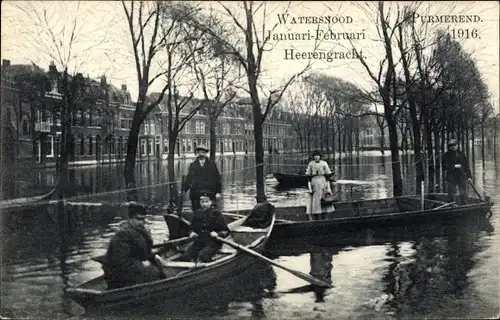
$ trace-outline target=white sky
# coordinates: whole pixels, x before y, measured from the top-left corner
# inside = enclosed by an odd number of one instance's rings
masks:
[[[26,6],[22,1],[2,1],[2,42],[1,53],[2,59],[10,59],[12,64],[35,62],[47,70],[50,60],[65,60],[68,55],[67,48],[64,44],[69,43],[70,30],[76,16],[78,38],[69,56],[74,56],[70,68],[95,78],[105,73],[108,79],[116,86],[126,83],[135,99],[137,92],[137,85],[135,67],[130,42],[130,37],[121,3],[117,1],[82,1],[79,6],[77,1],[65,2],[54,1],[32,2],[32,9],[25,12],[19,10],[16,6]],[[430,2],[422,4],[418,11],[421,15],[428,14],[460,14],[479,15],[484,22],[473,24],[439,24],[429,25],[428,34],[433,35],[438,27],[477,29],[481,39],[469,39],[461,41],[467,50],[473,52],[480,70],[489,87],[495,109],[499,109],[499,2],[467,2]],[[359,32],[364,29],[368,40],[355,42],[355,46],[364,52],[370,65],[375,71],[381,58],[385,55],[380,42],[376,41],[378,37],[374,21],[375,16],[370,16],[364,9],[370,3],[328,2],[298,2],[292,2],[289,13],[294,16],[311,16],[334,15],[352,16],[353,24],[331,25],[334,30],[340,32]],[[291,48],[300,51],[311,51],[315,46],[314,40],[305,41],[281,41],[274,47],[273,51],[265,53],[263,64],[265,71],[262,81],[275,87],[303,68],[308,61],[284,61],[284,49]],[[323,61],[314,62],[313,69],[350,81],[367,90],[374,84],[358,60],[337,60],[330,63]],[[285,4],[278,2],[268,2],[267,7],[266,28],[270,28],[278,22],[277,13],[285,13]],[[52,41],[52,35],[39,33],[40,27],[35,24],[38,19],[32,14],[35,10],[40,13],[40,21],[45,22],[44,9],[47,14],[47,24],[53,28],[57,46],[67,50],[59,55]],[[352,47],[348,40],[344,40],[337,42],[325,41],[320,44],[319,50],[330,51],[347,51]],[[317,25],[279,25],[275,32],[304,32],[316,30]],[[238,2],[227,3],[235,14],[241,16]],[[149,91],[160,91],[163,83],[158,80]],[[392,10],[409,2],[394,2],[390,4]],[[217,2],[206,2],[204,6],[212,6],[222,10]],[[241,32],[234,26],[235,36],[242,37]],[[257,19],[257,25],[264,20],[261,15]],[[49,57],[50,52],[55,58]],[[427,41],[431,41],[430,35]]]

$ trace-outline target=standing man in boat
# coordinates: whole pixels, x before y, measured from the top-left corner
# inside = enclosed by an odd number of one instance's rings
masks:
[[[330,184],[328,180],[332,174],[332,173],[327,162],[322,159],[321,151],[315,150],[312,155],[313,160],[308,165],[306,172],[306,174],[309,178],[308,189],[309,187],[310,199],[309,204],[307,207],[307,213],[311,220],[315,220],[324,219],[329,207],[332,212],[333,210],[333,206],[328,206],[326,207],[322,206],[322,199],[332,194]]]
[[[163,272],[156,264],[156,258],[152,251],[153,241],[149,232],[145,227],[146,211],[145,207],[138,203],[134,202],[130,202],[128,210],[128,220],[122,223],[119,231],[115,233],[110,242],[106,255],[106,260],[103,265],[106,280],[108,284],[108,289],[112,289],[134,285],[140,283],[148,282],[164,278]]]
[[[221,177],[215,162],[207,158],[207,154],[210,150],[204,146],[199,146],[195,149],[197,156],[196,160],[191,163],[188,170],[188,173],[182,187],[183,192],[190,190],[190,198],[193,212],[201,208],[200,206],[199,199],[203,191],[203,193],[207,192],[209,197],[214,203],[221,198],[221,190],[222,188]]]
[[[229,228],[222,214],[212,202],[209,196],[209,193],[202,193],[198,200],[201,208],[195,211],[191,224],[191,232],[190,237],[196,237],[195,241],[181,257],[180,260],[188,261],[192,260],[193,261],[208,262],[212,261],[212,257],[219,251],[223,244],[215,240],[210,236],[228,237],[229,233]]]
[[[458,150],[457,140],[451,139],[448,144],[448,151],[444,153],[442,160],[442,167],[446,174],[446,178],[448,198],[448,202],[454,202],[454,196],[456,192],[457,186],[459,190],[461,204],[465,204],[467,196],[467,182],[472,182],[472,175],[467,158],[464,153]]]

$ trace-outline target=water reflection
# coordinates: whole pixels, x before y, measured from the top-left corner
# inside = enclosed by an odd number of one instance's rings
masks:
[[[310,253],[310,265],[311,269],[310,274],[315,277],[325,281],[331,284],[332,282],[331,274],[333,266],[332,264],[333,252],[325,248],[320,248]],[[312,286],[316,297],[316,302],[324,302],[324,298],[327,288],[315,285]]]

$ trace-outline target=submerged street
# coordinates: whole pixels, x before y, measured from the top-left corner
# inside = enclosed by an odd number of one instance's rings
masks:
[[[264,317],[268,319],[316,319],[379,318],[484,318],[498,315],[499,266],[498,261],[500,241],[500,160],[491,154],[482,159],[478,155],[472,168],[474,184],[483,197],[485,192],[495,203],[489,226],[463,225],[429,225],[411,229],[401,228],[374,232],[368,231],[352,235],[353,245],[340,247],[328,240],[328,235],[319,235],[309,247],[297,238],[267,246],[268,255],[286,266],[308,274],[311,270],[311,262],[331,276],[334,288],[326,292],[323,302],[307,287],[307,283],[280,269],[263,266],[242,274],[236,284],[225,283],[219,288],[211,288],[216,293],[205,296],[207,300],[158,310],[137,310],[137,315],[117,312],[99,316],[99,319],[134,318],[183,318],[240,319]],[[122,202],[125,197],[120,165],[76,167],[73,174],[78,196],[71,200],[75,205],[66,207],[66,220],[59,217],[56,206],[3,214],[2,284],[1,303],[2,316],[16,318],[93,318],[79,306],[62,295],[66,285],[75,285],[102,274],[100,264],[89,258],[105,253],[108,242],[127,213],[99,204]],[[335,161],[335,177],[342,192],[342,200],[392,197],[390,156],[373,153]],[[217,163],[222,175],[225,210],[250,209],[255,203],[255,165],[253,157],[227,157]],[[303,172],[307,163],[297,156],[270,155],[265,158],[266,192],[269,201],[276,206],[305,205],[307,197],[305,188],[281,190],[272,176],[273,172]],[[151,205],[163,205],[167,203],[169,188],[166,171],[167,166],[165,162],[139,162],[137,169],[140,200]],[[163,241],[168,235],[163,216],[152,215],[147,221],[156,242]],[[403,168],[404,194],[410,194],[414,183],[412,157],[405,155]],[[179,182],[191,159],[176,161],[176,178]],[[50,179],[52,172],[48,169],[41,174],[26,174],[26,179]],[[262,295],[257,284],[275,288],[275,295]],[[360,247],[359,239],[367,239]]]

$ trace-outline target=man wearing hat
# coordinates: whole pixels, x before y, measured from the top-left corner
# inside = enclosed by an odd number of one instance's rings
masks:
[[[467,182],[472,182],[472,176],[467,157],[458,148],[457,142],[455,139],[451,139],[448,144],[448,151],[443,154],[442,162],[442,166],[446,176],[448,198],[448,202],[454,202],[454,197],[457,186],[459,190],[460,198],[462,204],[466,204],[467,192]]]
[[[108,284],[108,289],[113,289],[156,280],[160,279],[164,277],[163,273],[160,268],[156,266],[155,260],[155,256],[152,252],[153,241],[149,232],[145,227],[146,211],[144,206],[135,202],[130,202],[128,208],[128,219],[121,224],[119,232],[118,230],[110,241],[103,266],[106,280]]]
[[[199,146],[195,149],[197,156],[196,160],[191,163],[189,167],[188,172],[182,187],[183,192],[190,190],[190,197],[193,212],[200,209],[199,199],[202,193],[207,193],[210,199],[214,202],[220,199],[222,186],[221,183],[221,177],[215,162],[207,158],[207,154],[210,150],[204,146]]]
[[[229,228],[222,214],[212,202],[208,193],[202,193],[198,200],[199,200],[200,208],[195,211],[191,224],[191,232],[190,237],[198,237],[188,249],[180,258],[180,260],[188,261],[190,260],[204,262],[208,262],[212,261],[212,258],[223,245],[210,236],[228,237],[229,233]]]

